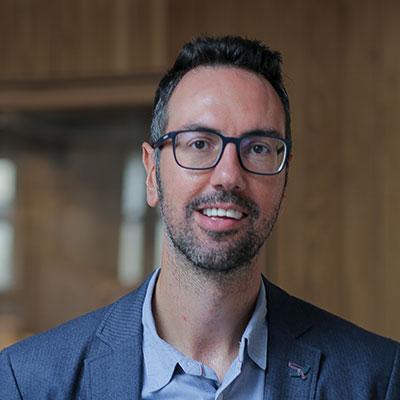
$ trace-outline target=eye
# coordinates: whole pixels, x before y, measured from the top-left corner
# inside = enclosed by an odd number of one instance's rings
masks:
[[[241,143],[241,155],[246,158],[261,161],[259,160],[263,160],[270,159],[276,151],[276,145],[274,139],[269,137],[261,136],[256,137],[252,136],[253,137],[244,138]]]
[[[212,150],[215,146],[215,143],[211,140],[212,138],[205,137],[201,137],[197,136],[197,137],[192,138],[186,142],[186,147],[190,150],[194,151],[203,152]]]
[[[205,149],[208,145],[208,143],[204,140],[202,140],[198,139],[191,143],[190,146],[196,149],[201,150]]]
[[[250,151],[253,153],[258,154],[269,154],[271,151],[270,147],[264,144],[253,144]]]
[[[261,142],[255,142],[257,143],[252,143],[247,146],[246,154],[247,152],[248,156],[267,156],[271,154],[271,147],[269,144]]]

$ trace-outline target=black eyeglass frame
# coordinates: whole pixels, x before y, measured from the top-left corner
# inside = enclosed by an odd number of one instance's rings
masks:
[[[239,161],[242,168],[246,171],[258,175],[271,176],[279,174],[284,169],[288,162],[289,156],[291,149],[291,141],[273,134],[269,134],[265,132],[259,131],[250,132],[240,137],[223,136],[220,132],[211,129],[204,128],[200,129],[189,129],[172,131],[165,134],[155,142],[151,144],[152,148],[161,148],[167,140],[172,139],[173,152],[176,163],[182,168],[192,170],[206,170],[214,168],[217,166],[223,155],[226,146],[229,142],[235,144]],[[222,147],[219,155],[211,167],[191,167],[183,166],[178,160],[176,156],[176,143],[175,139],[178,134],[186,132],[201,132],[214,134],[221,138],[222,142]],[[252,136],[263,136],[272,138],[280,141],[283,143],[285,151],[284,159],[277,171],[273,173],[262,173],[249,170],[243,163],[240,151],[240,147],[241,141]]]

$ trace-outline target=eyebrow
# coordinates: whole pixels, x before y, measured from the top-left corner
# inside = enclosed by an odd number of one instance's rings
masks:
[[[279,139],[283,139],[283,138],[282,134],[278,131],[274,129],[255,129],[257,130],[252,130],[244,133],[242,136],[248,135],[247,136],[259,135],[263,136],[264,135],[270,137],[278,138]]]
[[[252,136],[259,135],[272,137],[277,138],[282,140],[283,136],[280,132],[275,129],[271,129],[265,128],[267,129],[256,129],[248,131],[243,132],[239,137],[248,136]],[[189,130],[205,132],[218,133],[226,135],[227,133],[211,127],[200,124],[194,123],[192,124],[184,125],[180,130]]]
[[[180,129],[178,130],[186,130],[191,131],[189,130],[197,131],[218,133],[222,133],[220,130],[203,125],[195,123],[192,124],[186,125],[185,125]]]

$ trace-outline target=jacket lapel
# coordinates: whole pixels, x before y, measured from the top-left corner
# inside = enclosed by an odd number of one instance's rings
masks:
[[[85,373],[86,391],[88,399],[93,400],[101,399],[106,400],[131,400],[140,399],[142,383],[142,340],[143,336],[142,323],[142,306],[147,288],[149,279],[138,289],[123,298],[112,307],[99,328],[96,335],[98,339],[85,362]]]
[[[141,339],[134,337],[131,341],[127,341],[117,349],[115,349],[108,354],[91,360],[86,360],[86,367],[89,371],[89,390],[90,394],[89,399],[93,400],[97,399],[108,400],[127,400],[140,399],[141,389],[142,360],[141,343]]]
[[[312,327],[299,302],[269,282],[266,282],[267,288],[268,318],[268,350],[267,369],[265,385],[265,399],[272,400],[285,400],[314,399],[321,355],[320,350],[302,343],[300,337],[312,328]]]
[[[321,353],[320,351],[297,343],[283,334],[278,334],[274,333],[269,335],[268,362],[265,385],[265,399],[272,400],[283,400],[313,399],[315,391]]]

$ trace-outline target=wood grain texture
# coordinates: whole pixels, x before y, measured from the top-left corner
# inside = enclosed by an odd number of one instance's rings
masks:
[[[376,273],[380,275],[381,286],[378,290],[380,295],[380,328],[383,333],[389,336],[395,334],[398,339],[400,335],[400,319],[399,315],[400,295],[399,285],[400,281],[400,163],[399,151],[400,147],[400,121],[399,117],[400,105],[400,53],[398,49],[400,4],[396,0],[383,1],[381,13],[384,27],[381,38],[382,54],[382,74],[380,78],[380,90],[378,99],[380,120],[376,134],[378,145],[382,146],[381,153],[382,157],[380,167],[381,189],[382,203],[381,201],[382,219],[381,224],[382,262]]]
[[[26,213],[22,238],[25,242],[23,258],[24,268],[21,281],[21,314],[24,330],[39,331],[49,328],[63,321],[74,317],[109,301],[110,292],[104,289],[106,284],[116,286],[116,271],[114,267],[118,252],[120,188],[119,172],[122,168],[121,160],[112,152],[95,148],[84,150],[70,148],[58,154],[48,157],[44,151],[28,154],[22,157],[23,161],[20,165],[22,190],[21,194],[25,201],[24,208]],[[104,191],[107,186],[110,190]]]
[[[163,8],[164,0],[93,0],[89,1],[73,0],[5,0],[0,3],[0,35],[1,39],[0,80],[64,78],[115,75],[137,72],[144,73],[158,71],[164,60],[163,53],[159,51],[164,47],[164,33]]]
[[[122,76],[60,79],[49,79],[0,82],[0,112],[24,111],[29,110],[43,111],[65,109],[101,108],[103,107],[146,106],[152,103],[156,87],[160,78],[159,74],[127,74]]]
[[[361,10],[354,4],[348,4],[344,13],[346,43],[344,47],[343,60],[344,65],[342,78],[343,88],[340,114],[342,123],[342,142],[341,153],[344,176],[344,187],[342,207],[343,222],[342,239],[343,257],[341,261],[343,266],[342,292],[346,299],[346,311],[351,315],[356,314],[359,322],[363,325],[370,324],[377,327],[380,316],[379,310],[381,306],[379,296],[381,284],[381,275],[379,271],[382,261],[383,247],[381,229],[382,178],[380,172],[382,157],[382,150],[376,135],[379,124],[379,106],[377,102],[380,82],[374,78],[381,63],[381,31],[382,23],[374,23],[375,17],[381,11],[374,1],[366,1]]]

